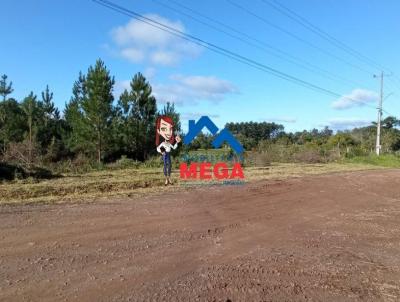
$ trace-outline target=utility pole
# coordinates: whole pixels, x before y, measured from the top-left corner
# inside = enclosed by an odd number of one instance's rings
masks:
[[[381,133],[381,123],[382,115],[383,107],[382,109],[383,103],[383,101],[388,97],[394,93],[389,93],[384,99],[383,86],[383,80],[385,76],[390,76],[394,75],[392,73],[388,74],[386,74],[382,71],[380,75],[373,75],[374,78],[380,78],[380,96],[378,106],[377,130],[376,145],[376,153],[379,157],[380,153],[381,147],[380,139]]]
[[[382,70],[380,77],[380,95],[378,109],[377,127],[376,146],[376,153],[379,157],[380,153],[381,146],[380,142],[381,122],[382,113],[383,93],[383,80],[384,74]],[[375,75],[374,75],[375,78],[379,76]]]

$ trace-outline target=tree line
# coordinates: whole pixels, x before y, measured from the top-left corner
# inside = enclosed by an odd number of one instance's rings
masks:
[[[289,156],[284,158],[290,161],[296,152],[308,152],[313,151],[317,158],[318,155],[325,156],[325,160],[328,154],[335,154],[330,158],[335,159],[344,156],[363,156],[375,153],[376,134],[377,128],[375,122],[368,126],[355,128],[336,132],[329,128],[306,130],[294,132],[285,132],[283,126],[275,123],[262,123],[246,122],[244,123],[228,123],[227,126],[240,140],[247,151],[251,150],[261,152],[268,150],[272,152],[280,152],[284,149]],[[400,150],[400,120],[392,116],[389,116],[382,120],[381,127],[381,149],[383,153],[394,153]]]
[[[99,163],[112,161],[124,155],[134,159],[143,161],[155,152],[154,142],[155,130],[155,123],[157,116],[166,114],[172,116],[177,126],[175,130],[180,131],[179,115],[175,109],[174,104],[168,103],[159,110],[150,84],[140,72],[134,75],[130,82],[130,86],[115,100],[113,92],[116,81],[100,58],[94,65],[89,67],[86,73],[80,72],[77,80],[73,83],[71,99],[65,105],[62,115],[54,104],[53,95],[48,86],[41,93],[39,97],[32,92],[26,97],[19,101],[11,97],[13,90],[13,83],[8,81],[7,75],[3,75],[0,82],[0,95],[2,99],[0,103],[0,148],[3,159],[31,164],[38,161],[53,162],[82,155]]]
[[[13,98],[13,84],[5,74],[0,79],[0,161],[23,163],[29,165],[55,162],[82,157],[98,163],[115,161],[123,156],[140,161],[144,161],[156,153],[154,144],[155,130],[155,122],[158,115],[169,115],[174,119],[176,132],[181,132],[180,116],[173,104],[169,103],[158,109],[156,98],[152,95],[152,87],[145,77],[139,72],[132,77],[129,88],[124,90],[118,97],[114,96],[115,80],[103,61],[99,59],[83,73],[81,71],[72,86],[72,95],[62,112],[55,106],[53,93],[47,85],[39,95],[32,92],[20,101]],[[375,151],[376,124],[335,133],[327,127],[323,129],[313,129],[309,131],[285,132],[283,125],[265,122],[246,122],[236,123],[232,122],[225,125],[238,139],[243,145],[246,151],[255,151],[262,152],[272,146],[280,146],[280,150],[306,148],[313,149],[323,153],[334,148],[341,154],[354,154],[363,155]],[[389,116],[382,121],[382,152],[394,152],[400,150],[400,122],[397,118]],[[212,148],[212,136],[202,133],[189,146],[185,146],[180,150],[205,149]]]
[[[376,132],[376,123],[372,123],[368,126],[356,128],[349,130],[337,131],[336,133],[328,127],[321,129],[316,129],[293,132],[286,132],[283,125],[274,123],[264,122],[244,122],[236,123],[227,123],[225,127],[231,131],[242,144],[246,151],[254,151],[261,152],[271,148],[272,145],[288,149],[301,150],[314,150],[315,152],[323,154],[333,150],[336,154],[349,156],[356,155],[367,155],[375,152]],[[389,116],[382,120],[381,143],[383,153],[392,153],[400,150],[400,120],[392,116]],[[200,134],[191,144],[191,149],[208,149],[212,147],[213,136],[205,134]]]

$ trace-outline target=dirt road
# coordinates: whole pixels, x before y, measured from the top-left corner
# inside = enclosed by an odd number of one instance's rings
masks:
[[[279,181],[263,181],[242,186],[206,187],[138,199],[113,200],[91,204],[51,205],[0,207],[0,301],[400,301],[400,170],[380,170],[315,176]]]

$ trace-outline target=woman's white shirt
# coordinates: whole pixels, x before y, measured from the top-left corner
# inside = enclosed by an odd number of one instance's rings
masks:
[[[160,149],[162,148],[160,147],[164,147],[165,151],[169,153],[170,151],[171,153],[171,148],[174,149],[176,149],[178,145],[178,142],[177,142],[173,145],[169,142],[167,141],[165,141],[161,143],[157,148],[157,152],[162,153]]]

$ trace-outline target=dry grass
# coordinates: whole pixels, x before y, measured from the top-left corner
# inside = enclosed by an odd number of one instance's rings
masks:
[[[158,168],[135,169],[131,168],[126,169],[99,171],[82,174],[66,174],[59,178],[39,181],[31,179],[0,184],[0,204],[41,203],[86,202],[93,202],[102,199],[106,199],[111,196],[133,196],[168,191],[186,189],[189,187],[184,185],[184,181],[180,181],[178,171],[172,173],[177,185],[164,187],[162,171]],[[369,169],[377,169],[376,166],[361,164],[345,164],[332,163],[328,164],[273,164],[269,166],[255,168],[251,167],[245,168],[245,181],[251,181],[265,179],[282,179],[290,177],[299,177],[305,175],[345,171],[351,171]],[[204,184],[204,181],[196,183],[198,185]]]
[[[281,163],[277,164],[273,164],[269,166],[265,167],[255,167],[257,168],[250,167],[246,168],[245,172],[246,180],[251,181],[255,180],[270,179],[284,179],[292,177],[299,177],[307,175],[313,175],[337,172],[355,171],[373,169],[380,169],[384,168],[375,165],[363,164],[337,163],[315,164],[289,163]]]

